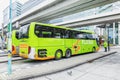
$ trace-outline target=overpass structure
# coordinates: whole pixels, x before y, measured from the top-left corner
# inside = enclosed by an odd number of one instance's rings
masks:
[[[16,26],[16,23],[21,25],[24,24],[29,23],[33,21],[42,22],[57,18],[58,18],[68,15],[82,11],[86,10],[100,6],[107,4],[112,3],[116,1],[120,1],[118,0],[46,0],[42,3],[41,3],[38,5],[29,10],[25,13],[24,13],[18,17],[14,19],[13,18],[12,24],[13,22],[13,26]],[[4,24],[4,26],[7,26],[7,24]]]
[[[120,46],[120,22],[119,24],[120,20],[120,10],[118,11],[111,12],[99,14],[98,15],[90,16],[86,18],[78,19],[64,22],[53,24],[56,25],[62,25],[68,27],[75,28],[87,26],[94,25],[99,25],[99,27],[104,27],[109,28],[110,27],[111,22],[112,24],[113,22],[113,33],[112,31],[113,37],[113,44],[117,44],[115,43],[116,39],[115,34],[118,38],[118,43]],[[115,29],[116,25],[115,27],[115,22],[118,22],[118,34],[115,33]],[[108,34],[109,37],[109,30],[108,28],[108,32],[106,29],[106,33]],[[107,25],[108,23],[109,25]]]
[[[54,24],[57,25],[63,25],[67,27],[73,27],[71,28],[75,27],[73,28],[78,27],[92,25],[96,25],[100,24],[100,25],[104,24],[108,24],[114,22],[119,22],[120,20],[120,10],[118,11],[110,12],[98,14],[99,15],[95,15],[80,19],[77,19],[69,21],[58,23]]]

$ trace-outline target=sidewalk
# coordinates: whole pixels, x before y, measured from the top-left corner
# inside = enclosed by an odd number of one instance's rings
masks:
[[[6,49],[4,50],[0,50],[0,57],[3,56],[7,56],[7,50]]]
[[[120,75],[119,77],[120,71],[120,50],[119,52],[120,47],[119,45],[118,47],[114,46],[116,47],[111,47],[111,49],[116,49],[117,52],[118,50],[118,53],[104,57],[99,59],[92,62],[87,63],[73,68],[68,70],[63,71],[55,74],[45,75],[41,77],[40,76],[36,78],[28,79],[31,80],[120,80]]]
[[[90,62],[97,59],[108,55],[113,54],[116,52],[114,49],[110,49],[112,50],[108,52],[102,52],[105,50],[101,49],[98,53],[94,53],[83,55],[75,56],[67,59],[57,60],[59,61],[54,61],[54,63],[46,64],[48,65],[44,64],[46,65],[42,64],[44,65],[35,66],[30,68],[26,68],[19,71],[13,71],[11,75],[8,75],[5,73],[0,74],[0,79],[3,80],[10,80],[25,79],[29,79],[35,77],[37,77],[50,74],[53,73],[55,73],[61,71],[67,70],[77,66],[85,63]],[[112,48],[114,48],[113,46]]]
[[[8,57],[7,50],[2,51],[4,50],[0,50],[0,63],[8,62]],[[12,61],[24,60],[21,58],[21,57],[12,57]]]

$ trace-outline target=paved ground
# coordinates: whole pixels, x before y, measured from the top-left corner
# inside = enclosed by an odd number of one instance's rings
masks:
[[[41,77],[30,79],[28,80],[120,80],[120,52],[118,52],[119,53],[113,54],[108,56],[94,61],[89,63],[84,64],[74,68],[64,71],[60,72],[55,74],[47,75]],[[119,51],[120,47],[118,46],[111,49],[117,49],[115,50]]]
[[[6,56],[7,54],[7,50],[1,50],[0,48],[0,58],[2,56]]]
[[[78,67],[67,70],[65,70],[65,69],[75,65],[79,63],[80,64],[81,62],[90,60],[91,59],[101,56],[108,54],[102,51],[104,50],[102,48],[99,52],[99,53],[88,54],[86,55],[76,56],[69,59],[64,59],[57,61],[50,61],[42,64],[34,65],[28,67],[28,66],[25,67],[21,70],[22,69],[18,70],[14,70],[12,75],[9,76],[5,73],[7,72],[0,74],[0,80],[10,79],[11,80],[16,80],[21,78],[30,77],[31,75],[31,78],[35,77],[35,76],[39,78],[30,79],[33,80],[59,80],[92,80],[93,77],[94,79],[94,76],[96,76],[91,74],[96,74],[95,73],[89,74],[88,75],[89,71],[97,69],[99,66],[103,65],[108,62],[103,62],[107,60],[105,59],[109,59],[109,57],[104,59],[104,58],[99,60],[92,63],[91,62],[80,66]],[[57,71],[55,70],[59,71],[64,70],[66,71],[55,73],[57,74],[46,75],[46,76],[41,74],[49,73]],[[111,52],[114,51],[118,50],[119,48],[119,46],[111,48]],[[85,75],[89,77],[90,76],[90,74],[92,78],[84,79],[85,78],[81,79],[78,79]],[[97,79],[100,80],[104,80],[104,78],[99,78],[101,79]],[[110,80],[114,80],[114,78],[112,79],[107,78]],[[39,76],[43,76],[44,77],[39,77]],[[112,54],[111,58],[113,56]],[[107,80],[106,77],[105,80]],[[77,61],[78,63],[76,63]]]

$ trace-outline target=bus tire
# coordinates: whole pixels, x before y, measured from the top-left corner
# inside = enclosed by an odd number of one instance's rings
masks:
[[[93,46],[92,52],[95,53],[96,52],[96,48],[94,47]]]
[[[71,49],[67,49],[65,53],[65,57],[67,58],[71,57],[72,54]]]
[[[61,50],[57,50],[55,54],[55,60],[58,60],[62,58],[62,51]]]

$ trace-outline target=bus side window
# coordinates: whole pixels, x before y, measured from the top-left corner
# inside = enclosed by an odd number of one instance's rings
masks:
[[[41,26],[37,25],[35,25],[35,33],[37,37],[41,37]]]
[[[66,30],[65,33],[65,38],[70,38],[70,32]]]
[[[77,34],[77,39],[83,39],[84,38],[83,34]]]
[[[59,33],[55,33],[55,38],[61,38],[61,34]]]
[[[93,35],[91,34],[86,34],[88,39],[93,39]]]
[[[74,31],[73,33],[73,37],[76,39],[80,39],[83,38],[83,34],[78,31]]]
[[[69,38],[69,33],[66,29],[65,33],[64,38]]]
[[[50,32],[42,31],[42,37],[47,38],[51,38],[52,33]]]
[[[65,32],[65,38],[70,38],[70,39],[74,38],[74,36],[73,31],[67,30]]]
[[[54,37],[53,32],[54,34],[54,28],[45,26],[43,26],[41,30],[42,34],[42,37],[47,38],[53,38]]]
[[[36,25],[35,28],[35,33],[37,37],[52,38],[53,36],[54,28],[46,26],[40,25]]]
[[[64,38],[64,34],[65,30],[63,29],[55,28],[54,33],[54,38]]]
[[[88,37],[86,33],[83,33],[83,37],[84,39],[88,39]]]

